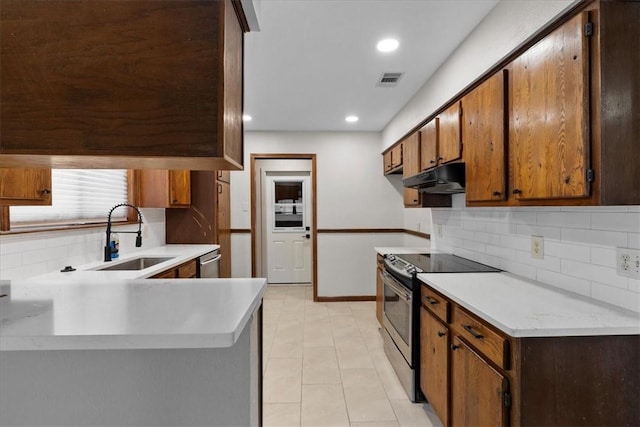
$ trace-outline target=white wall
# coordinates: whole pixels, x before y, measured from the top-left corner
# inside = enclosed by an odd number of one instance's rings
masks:
[[[245,170],[231,172],[231,209],[232,229],[250,229],[250,153],[315,153],[317,157],[317,225],[319,229],[362,228],[403,228],[403,213],[400,180],[395,178],[389,179],[383,176],[382,157],[380,153],[380,133],[341,132],[250,132],[245,134]],[[394,246],[403,244],[402,234],[327,234],[319,233],[318,238],[318,295],[323,296],[334,296],[375,295],[375,257],[374,246]],[[232,234],[232,271],[234,277],[250,276],[251,253],[250,248],[250,233],[236,234]]]
[[[104,256],[105,234],[105,228],[83,229],[15,234],[0,236],[0,280],[14,280],[27,278],[59,270],[68,265],[76,266],[101,260]],[[119,234],[120,246],[120,254],[126,254],[139,250],[152,248],[165,244],[165,228],[164,209],[141,209],[145,231],[143,235],[143,248],[135,248],[135,234]],[[116,226],[111,230],[115,232],[122,231],[137,231],[137,224]]]
[[[615,247],[640,248],[640,207],[579,207],[571,208],[551,207],[529,208],[465,208],[464,195],[455,195],[453,208],[423,209],[405,209],[403,228],[424,231],[424,222],[432,222],[432,246],[442,250],[447,250],[541,282],[622,307],[640,311],[640,282],[619,276],[615,273]],[[382,147],[388,147],[492,66],[546,23],[571,5],[573,0],[536,1],[501,1],[447,60],[382,132]],[[544,235],[545,256],[542,261],[530,257],[531,235]],[[438,225],[442,225],[442,237],[437,234]]]

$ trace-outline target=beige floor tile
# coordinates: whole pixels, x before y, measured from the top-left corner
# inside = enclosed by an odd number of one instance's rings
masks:
[[[334,338],[338,339],[342,338],[361,337],[360,331],[354,318],[351,316],[340,315],[342,316],[331,316],[331,327]]]
[[[333,347],[334,343],[332,331],[328,324],[323,322],[319,322],[317,323],[305,323],[304,330],[304,347],[324,347],[329,346]]]
[[[372,360],[362,338],[358,337],[334,338],[339,366],[342,369],[374,368]]]
[[[341,370],[342,381],[349,418],[353,422],[376,421],[395,421],[396,417],[382,385],[379,380],[375,369],[372,368],[368,369],[345,369]]]
[[[298,326],[279,329],[276,332],[271,345],[270,357],[275,358],[282,358],[297,357],[302,358],[304,341],[304,330],[300,324]]]
[[[381,422],[351,422],[350,426],[353,427],[399,427],[399,424],[395,421],[383,421]]]
[[[360,302],[349,302],[350,308],[351,306],[352,311],[365,311],[370,312],[375,314],[376,302],[374,301],[364,301]]]
[[[349,422],[344,397],[341,385],[336,384],[330,385],[303,385],[302,390],[301,421],[301,426],[308,427],[349,427]]]
[[[305,347],[303,359],[303,384],[341,384],[341,378],[336,355],[335,347],[331,346],[327,347]]]
[[[263,427],[300,427],[300,403],[268,403],[263,405]]]
[[[302,368],[302,358],[270,358],[268,362],[263,382],[263,399],[265,403],[291,403],[300,402],[301,396]]]
[[[433,414],[428,404],[418,404],[410,402],[407,398],[402,400],[391,400],[391,403],[398,421],[401,427],[413,427],[417,426],[432,427],[441,427],[441,425],[434,414],[433,416],[438,424],[433,424],[432,420],[427,413],[431,412]]]
[[[329,302],[325,303],[329,311],[329,314],[333,316],[335,315],[337,316],[352,315],[350,304],[347,302]]]
[[[400,400],[404,399],[408,400],[408,397],[393,368],[382,349],[369,353],[372,359],[380,381],[382,384],[388,398],[392,400]]]

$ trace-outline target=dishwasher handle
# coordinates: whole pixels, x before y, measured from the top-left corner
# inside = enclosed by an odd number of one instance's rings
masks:
[[[209,260],[200,263],[201,267],[202,266],[219,261],[221,259],[222,255],[218,255],[213,258]]]

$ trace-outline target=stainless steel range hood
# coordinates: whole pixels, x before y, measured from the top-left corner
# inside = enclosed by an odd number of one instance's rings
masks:
[[[414,176],[403,179],[403,187],[416,188],[421,192],[436,194],[452,194],[465,192],[465,163],[449,163],[427,171],[422,172]]]

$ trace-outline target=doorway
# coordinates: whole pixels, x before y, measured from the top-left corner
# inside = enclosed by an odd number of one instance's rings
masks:
[[[316,187],[316,154],[251,154],[251,219],[252,277],[266,277],[269,283],[280,284],[312,284],[314,300],[317,300],[317,264]]]

